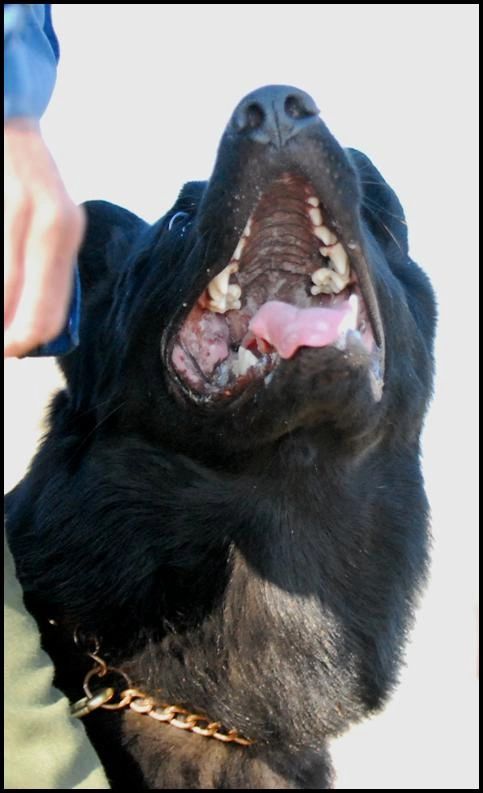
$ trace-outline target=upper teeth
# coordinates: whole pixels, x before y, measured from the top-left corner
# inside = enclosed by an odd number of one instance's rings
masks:
[[[229,281],[232,274],[238,271],[238,263],[240,259],[247,240],[250,235],[252,223],[252,218],[250,217],[246,224],[242,235],[238,243],[227,267],[214,278],[210,282],[207,288],[208,300],[205,293],[200,299],[200,305],[215,313],[224,313],[230,310],[239,310],[241,307],[241,297],[242,291],[240,286],[236,284],[230,284]]]
[[[328,227],[323,225],[313,227],[313,231],[314,235],[319,239],[327,246],[334,245],[337,241],[337,237],[333,233]]]
[[[348,256],[344,248],[335,235],[327,226],[323,225],[323,220],[319,205],[319,199],[311,196],[306,200],[310,207],[308,212],[312,225],[312,230],[315,236],[323,242],[324,246],[320,247],[320,253],[330,259],[330,269],[321,268],[312,275],[312,279],[315,285],[310,291],[315,295],[321,292],[329,293],[342,291],[350,280],[350,268]]]
[[[307,196],[308,213],[311,222],[314,235],[325,244],[319,248],[320,253],[330,261],[330,267],[323,267],[316,270],[311,276],[313,284],[310,291],[314,296],[321,293],[330,294],[337,294],[347,287],[350,279],[350,265],[348,256],[343,246],[338,240],[333,231],[323,224],[323,217],[320,208],[320,202],[316,195]],[[238,264],[251,231],[252,217],[249,217],[243,232],[227,267],[210,282],[207,288],[207,293],[199,300],[202,307],[216,313],[224,313],[230,310],[239,310],[241,306],[241,287],[237,284],[230,284],[230,276],[238,271]]]
[[[249,236],[251,232],[252,222],[252,216],[250,216],[247,222],[242,236],[244,237],[248,237]]]
[[[211,311],[217,313],[224,313],[229,310],[237,310],[241,308],[241,304],[240,300],[241,294],[241,289],[239,285],[229,283],[230,276],[238,270],[238,266],[236,262],[232,261],[224,270],[211,280],[207,288],[209,297],[206,307]]]
[[[319,208],[311,208],[307,211],[314,227],[318,227],[322,226],[322,216],[321,212]]]
[[[340,242],[327,248],[322,246],[320,249],[321,254],[329,258],[331,263],[331,265],[336,272],[345,279],[348,280],[350,269],[348,256],[344,248]]]
[[[321,254],[330,259],[330,268],[320,268],[312,274],[313,287],[311,287],[311,294],[316,295],[322,293],[339,293],[346,287],[350,279],[350,267],[348,255],[336,236],[328,227],[324,225],[318,199],[311,196],[306,200],[310,207],[308,211],[314,235],[325,244],[319,249]]]
[[[232,256],[231,261],[239,261],[245,245],[247,240],[250,235],[252,223],[252,217],[250,216],[246,224],[243,232]]]
[[[312,273],[311,277],[314,284],[311,288],[312,295],[317,295],[321,293],[330,294],[337,294],[343,290],[347,285],[348,281],[343,278],[335,271],[329,268],[321,268]]]
[[[234,252],[232,256],[232,260],[239,261],[244,248],[246,239],[245,237],[241,237]]]

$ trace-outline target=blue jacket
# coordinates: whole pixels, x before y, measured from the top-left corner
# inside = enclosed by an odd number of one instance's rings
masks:
[[[50,4],[4,4],[4,119],[24,117],[40,119],[48,104],[55,85],[57,65],[59,58],[59,44],[52,25]],[[63,355],[73,350],[78,345],[78,335],[80,308],[80,287],[79,276],[76,267],[74,275],[74,286],[72,300],[65,329],[57,338],[31,352],[31,356],[46,355]]]
[[[59,57],[59,45],[52,26],[50,5],[38,4],[4,4],[4,115],[6,119],[14,117],[26,117],[40,119],[48,104],[55,84],[57,64]]]

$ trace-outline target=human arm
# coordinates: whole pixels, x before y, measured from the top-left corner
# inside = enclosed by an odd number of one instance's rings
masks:
[[[5,356],[21,356],[54,339],[54,344],[43,348],[43,354],[61,354],[76,345],[78,310],[78,282],[73,292],[74,263],[84,230],[83,211],[70,199],[53,159],[40,133],[39,120],[48,102],[55,83],[58,45],[50,20],[49,7],[41,5],[9,4],[4,7],[5,32],[4,51],[5,79],[4,95],[5,209],[4,352]],[[70,314],[66,325],[66,316],[71,296]]]

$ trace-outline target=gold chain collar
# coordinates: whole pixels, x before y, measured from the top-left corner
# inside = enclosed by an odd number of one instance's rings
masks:
[[[206,737],[212,738],[227,743],[235,743],[242,746],[251,746],[254,742],[243,737],[234,729],[227,730],[220,722],[213,721],[204,715],[192,713],[180,706],[158,703],[151,697],[133,686],[127,674],[121,670],[108,665],[99,655],[100,646],[97,639],[93,639],[94,647],[93,651],[85,650],[87,656],[95,662],[95,666],[85,675],[83,687],[86,696],[71,705],[71,714],[77,718],[82,718],[100,708],[107,710],[122,710],[129,707],[134,712],[148,716],[159,722]],[[90,685],[92,678],[102,678],[109,674],[121,677],[125,681],[120,691],[112,687],[100,688],[93,692]],[[77,629],[74,634],[75,643],[80,647],[81,641]],[[120,698],[117,702],[113,701],[116,696]]]

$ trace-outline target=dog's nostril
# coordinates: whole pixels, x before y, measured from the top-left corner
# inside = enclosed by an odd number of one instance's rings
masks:
[[[260,105],[256,103],[251,103],[246,109],[246,128],[251,129],[257,129],[262,126],[265,119],[265,113],[263,109]]]
[[[314,108],[309,108],[305,103],[303,97],[299,96],[290,95],[285,99],[284,106],[285,113],[291,118],[295,119],[306,118],[315,115]]]
[[[316,118],[319,112],[312,98],[307,94],[289,86],[266,86],[245,97],[236,109],[233,118],[233,127],[236,132],[241,133],[249,140],[255,141],[259,144],[269,144],[278,148],[283,146],[291,139],[307,128]]]

